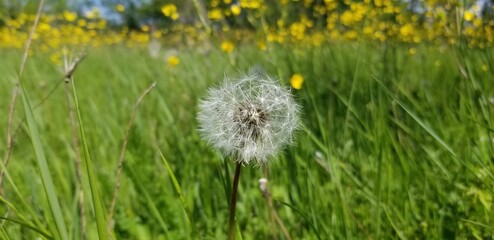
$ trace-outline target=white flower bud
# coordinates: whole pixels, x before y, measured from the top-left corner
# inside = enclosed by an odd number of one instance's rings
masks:
[[[264,195],[268,194],[268,185],[267,187],[268,180],[266,178],[262,178],[258,181],[259,183],[259,187],[261,191],[263,194]]]

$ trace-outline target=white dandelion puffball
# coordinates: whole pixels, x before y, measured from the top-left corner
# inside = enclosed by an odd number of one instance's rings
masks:
[[[220,87],[210,89],[206,98],[200,102],[198,117],[201,133],[204,139],[224,154],[233,156],[239,163],[247,164],[253,161],[259,165],[267,162],[268,158],[274,155],[286,144],[291,143],[293,133],[299,126],[299,107],[293,98],[288,88],[281,87],[275,80],[260,74],[251,74],[235,81],[226,80]]]

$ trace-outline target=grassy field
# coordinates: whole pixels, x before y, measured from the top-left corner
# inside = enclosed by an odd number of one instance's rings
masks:
[[[294,145],[286,148],[277,158],[269,161],[269,185],[275,209],[292,239],[490,239],[494,234],[493,196],[494,176],[493,114],[494,106],[493,51],[422,45],[414,47],[389,43],[354,43],[324,44],[320,47],[286,46],[271,45],[266,52],[245,44],[229,55],[215,48],[206,51],[195,49],[179,49],[180,64],[170,67],[162,57],[152,58],[146,49],[113,47],[91,49],[74,74],[74,86],[63,81],[63,71],[49,60],[49,54],[33,54],[28,60],[22,81],[32,108],[37,134],[24,121],[27,112],[20,97],[16,101],[12,131],[20,126],[2,184],[0,235],[2,239],[28,239],[56,237],[62,221],[70,239],[97,239],[97,205],[101,205],[105,220],[110,208],[120,153],[133,107],[139,96],[155,81],[157,86],[148,93],[139,106],[129,135],[119,194],[115,210],[112,236],[119,239],[225,239],[228,228],[228,203],[234,164],[207,145],[199,136],[196,118],[198,101],[205,96],[207,88],[221,83],[225,75],[234,78],[242,76],[252,68],[260,68],[288,87],[291,75],[298,73],[306,79],[301,90],[291,89],[301,107],[303,127],[297,132]],[[264,168],[245,166],[240,181],[236,216],[242,239],[288,239],[270,216],[269,207],[258,186],[258,179],[264,176]],[[0,63],[0,137],[0,155],[5,157],[9,107],[20,64],[21,51],[2,49]],[[92,201],[88,175],[84,170],[82,185],[87,226],[82,231],[76,159],[85,159],[82,138],[78,127],[72,89],[76,94],[101,204]],[[40,160],[31,144],[37,137],[45,156],[54,189],[48,193],[42,182]],[[58,199],[61,216],[53,215],[53,206],[47,199],[50,194]],[[184,203],[177,192],[172,178],[177,180],[183,192]],[[163,153],[173,173],[168,172],[159,151]],[[159,55],[167,54],[166,48]]]

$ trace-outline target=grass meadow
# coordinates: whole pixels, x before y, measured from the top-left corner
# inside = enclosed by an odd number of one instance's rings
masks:
[[[198,103],[210,87],[221,83],[225,75],[232,78],[240,77],[253,68],[261,69],[288,87],[291,75],[298,73],[304,77],[301,90],[291,90],[302,109],[302,127],[296,134],[294,143],[263,167],[244,166],[240,182],[237,207],[237,239],[491,239],[494,234],[493,195],[494,177],[493,112],[494,108],[493,49],[466,49],[460,46],[415,45],[354,41],[312,46],[270,45],[265,52],[249,44],[238,45],[234,53],[227,54],[213,44],[208,50],[180,48],[179,64],[171,68],[163,57],[153,58],[146,49],[117,46],[92,48],[74,71],[72,81],[64,81],[64,70],[48,60],[49,54],[33,54],[29,56],[22,77],[24,93],[18,96],[13,113],[13,122],[9,124],[10,105],[21,62],[22,50],[2,49],[0,63],[0,151],[2,158],[7,154],[7,132],[15,133],[15,140],[8,165],[1,166],[4,171],[0,209],[0,239],[106,239],[96,226],[107,226],[122,145],[126,142],[119,192],[112,219],[110,239],[225,239],[228,227],[228,207],[234,163],[209,147],[200,137],[196,117]],[[265,176],[267,170],[273,207],[283,224],[272,219],[269,204],[259,189],[258,179]],[[127,136],[127,130],[134,106],[139,97],[154,81],[157,85],[141,100]],[[85,215],[81,218],[80,199],[81,188],[84,196]]]

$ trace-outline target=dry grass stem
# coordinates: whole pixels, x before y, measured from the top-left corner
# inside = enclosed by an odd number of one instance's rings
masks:
[[[80,217],[81,239],[84,240],[86,239],[86,211],[84,203],[84,192],[82,188],[82,171],[80,153],[80,145],[78,131],[78,126],[71,99],[73,99],[71,95],[70,86],[66,84],[64,86],[64,91],[68,109],[68,115],[71,127],[72,133],[72,142],[74,149],[75,160],[76,170],[76,175],[78,186],[78,193],[79,207]],[[66,83],[68,83],[73,80],[73,74],[76,68],[86,55],[86,53],[84,53],[74,61],[70,61],[65,51],[64,58],[64,76],[66,79]]]
[[[40,0],[37,12],[33,26],[28,36],[20,66],[18,76],[18,80],[16,88],[17,86],[18,88],[21,81],[22,77],[26,63],[28,58],[33,36],[38,25],[41,14],[44,4],[44,0]]]
[[[44,4],[44,0],[40,0],[35,20],[27,39],[18,74],[18,78],[14,88],[13,93],[9,107],[8,119],[7,132],[7,143],[6,152],[4,155],[4,160],[3,160],[5,167],[8,164],[14,144],[14,140],[12,132],[13,116],[15,110],[15,106],[19,92],[21,81],[29,54],[29,52],[33,37],[38,24]],[[3,170],[0,173],[0,194],[2,194],[2,182],[4,173]]]
[[[264,181],[260,181],[260,188],[263,195],[267,203],[270,210],[271,222],[272,226],[276,225],[272,222],[276,222],[280,228],[285,238],[286,239],[291,240],[290,234],[289,233],[283,222],[277,213],[276,210],[273,205],[273,201],[269,190],[267,178],[268,174],[267,167],[266,165],[265,172],[265,176]],[[277,239],[275,232],[273,236]],[[274,232],[274,228],[273,231]]]
[[[19,88],[17,86],[13,89],[12,98],[10,102],[8,115],[7,132],[7,145],[3,160],[4,166],[7,166],[11,155],[14,143],[14,139],[12,135],[12,129],[13,113],[15,108],[15,104],[18,93]],[[3,181],[4,172],[3,169],[0,173],[0,195],[3,195],[2,185]]]
[[[156,82],[153,82],[140,96],[134,105],[129,122],[128,123],[127,128],[123,142],[118,163],[117,170],[116,178],[111,205],[108,216],[108,223],[107,230],[110,236],[111,229],[113,228],[113,223],[112,218],[113,220],[114,211],[117,199],[120,186],[121,175],[122,173],[124,160],[125,158],[126,146],[127,146],[130,133],[135,117],[137,110],[139,105],[147,94],[156,86]]]

